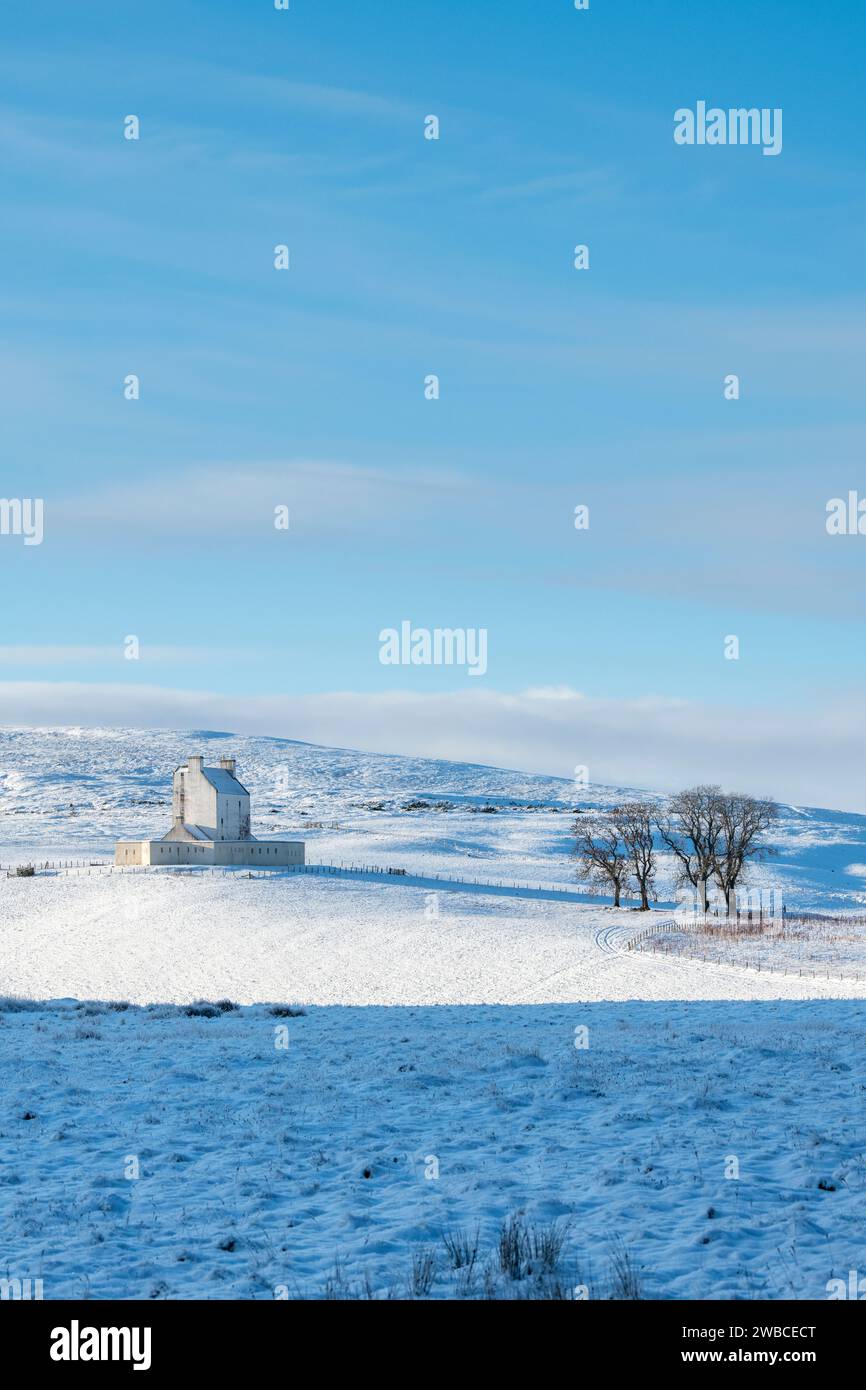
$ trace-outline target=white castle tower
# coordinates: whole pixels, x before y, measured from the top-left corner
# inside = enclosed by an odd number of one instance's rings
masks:
[[[235,758],[221,757],[217,767],[205,767],[202,756],[194,755],[174,771],[172,798],[173,823],[171,829],[160,840],[122,841],[116,843],[115,864],[120,865],[160,865],[185,864],[278,867],[303,865],[305,856],[304,841],[259,840],[251,834],[250,794],[237,778]]]

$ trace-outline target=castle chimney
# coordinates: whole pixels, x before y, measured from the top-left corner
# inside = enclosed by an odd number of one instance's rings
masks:
[[[219,764],[220,768],[226,771],[233,776],[235,775],[236,763],[236,759],[233,757],[221,757],[219,760]]]
[[[203,764],[203,757],[199,755],[188,757],[187,769],[191,773],[201,773]]]

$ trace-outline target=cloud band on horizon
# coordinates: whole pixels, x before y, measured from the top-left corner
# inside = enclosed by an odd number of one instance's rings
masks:
[[[725,709],[683,699],[650,695],[629,700],[588,697],[567,686],[531,688],[513,693],[489,690],[436,694],[400,691],[379,693],[338,692],[244,697],[155,686],[61,682],[0,682],[0,723],[7,726],[83,725],[170,728],[208,727],[361,750],[486,764],[572,779],[578,767],[587,767],[590,782],[665,791],[700,782],[714,782],[795,803],[866,812],[853,789],[864,784],[866,769],[866,723],[860,703],[805,713],[756,708]]]

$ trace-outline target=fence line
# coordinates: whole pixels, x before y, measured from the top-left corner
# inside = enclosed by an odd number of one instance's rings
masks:
[[[553,897],[560,896],[567,900],[578,901],[590,895],[583,888],[488,879],[478,877],[457,879],[434,871],[415,873],[401,867],[339,862],[333,864],[317,863],[268,867],[256,865],[254,869],[239,865],[117,865],[101,861],[79,860],[59,860],[5,866],[7,877],[16,875],[17,867],[68,874],[76,874],[96,872],[125,874],[172,873],[262,878],[307,874],[315,876],[370,875],[385,878],[406,878],[408,886],[435,882],[445,885],[487,887],[504,892],[544,893]]]
[[[837,974],[801,966],[795,971],[765,965],[754,959],[731,960],[727,961],[701,953],[682,952],[673,958],[689,961],[696,960],[710,964],[752,969],[760,973],[796,978],[807,977],[847,983],[866,983],[866,979],[861,976],[849,974]],[[704,933],[707,929],[707,923],[701,919],[676,921],[672,920],[649,927],[630,938],[626,945],[627,950],[639,949],[642,942],[650,938],[673,933]],[[799,920],[806,922],[812,918],[830,923],[849,924],[854,921],[866,925],[866,918],[850,918],[817,914],[786,914],[776,919],[786,925]],[[749,935],[735,929],[719,934],[724,939],[731,939],[739,935]]]

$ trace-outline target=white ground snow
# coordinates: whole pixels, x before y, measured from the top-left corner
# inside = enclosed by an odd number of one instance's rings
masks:
[[[819,981],[671,959],[644,952],[612,952],[599,944],[599,931],[617,926],[624,938],[647,923],[635,912],[488,896],[484,893],[440,892],[373,882],[351,882],[298,875],[249,879],[237,874],[171,873],[158,870],[146,875],[101,873],[0,880],[0,993],[36,998],[119,999],[136,1003],[179,1002],[227,996],[239,1003],[286,1000],[306,1004],[443,1004],[522,1003],[614,999],[753,999],[866,996],[866,983]]]
[[[38,1006],[31,1012],[0,1012],[4,1067],[0,1144],[4,1276],[43,1279],[45,1297],[269,1298],[325,1295],[338,1265],[337,1293],[406,1294],[428,1251],[435,1257],[429,1296],[527,1297],[539,1293],[538,1266],[517,1281],[499,1273],[495,1246],[501,1221],[520,1210],[538,1228],[557,1221],[566,1241],[551,1283],[558,1294],[584,1283],[594,1298],[622,1292],[612,1271],[617,1253],[628,1256],[645,1298],[827,1298],[826,1281],[866,1267],[866,1147],[861,1060],[866,1040],[863,1007],[849,1002],[633,1003],[527,1006],[312,1008],[303,1017],[276,1018],[261,1006],[211,1017],[188,1017],[172,1007],[116,1012],[107,1007]],[[443,1231],[473,1232],[478,1223],[480,1252],[473,1279],[449,1269]],[[574,1048],[577,1027],[589,1027],[587,1050]],[[279,1027],[287,1029],[288,1047],[276,1048]]]

